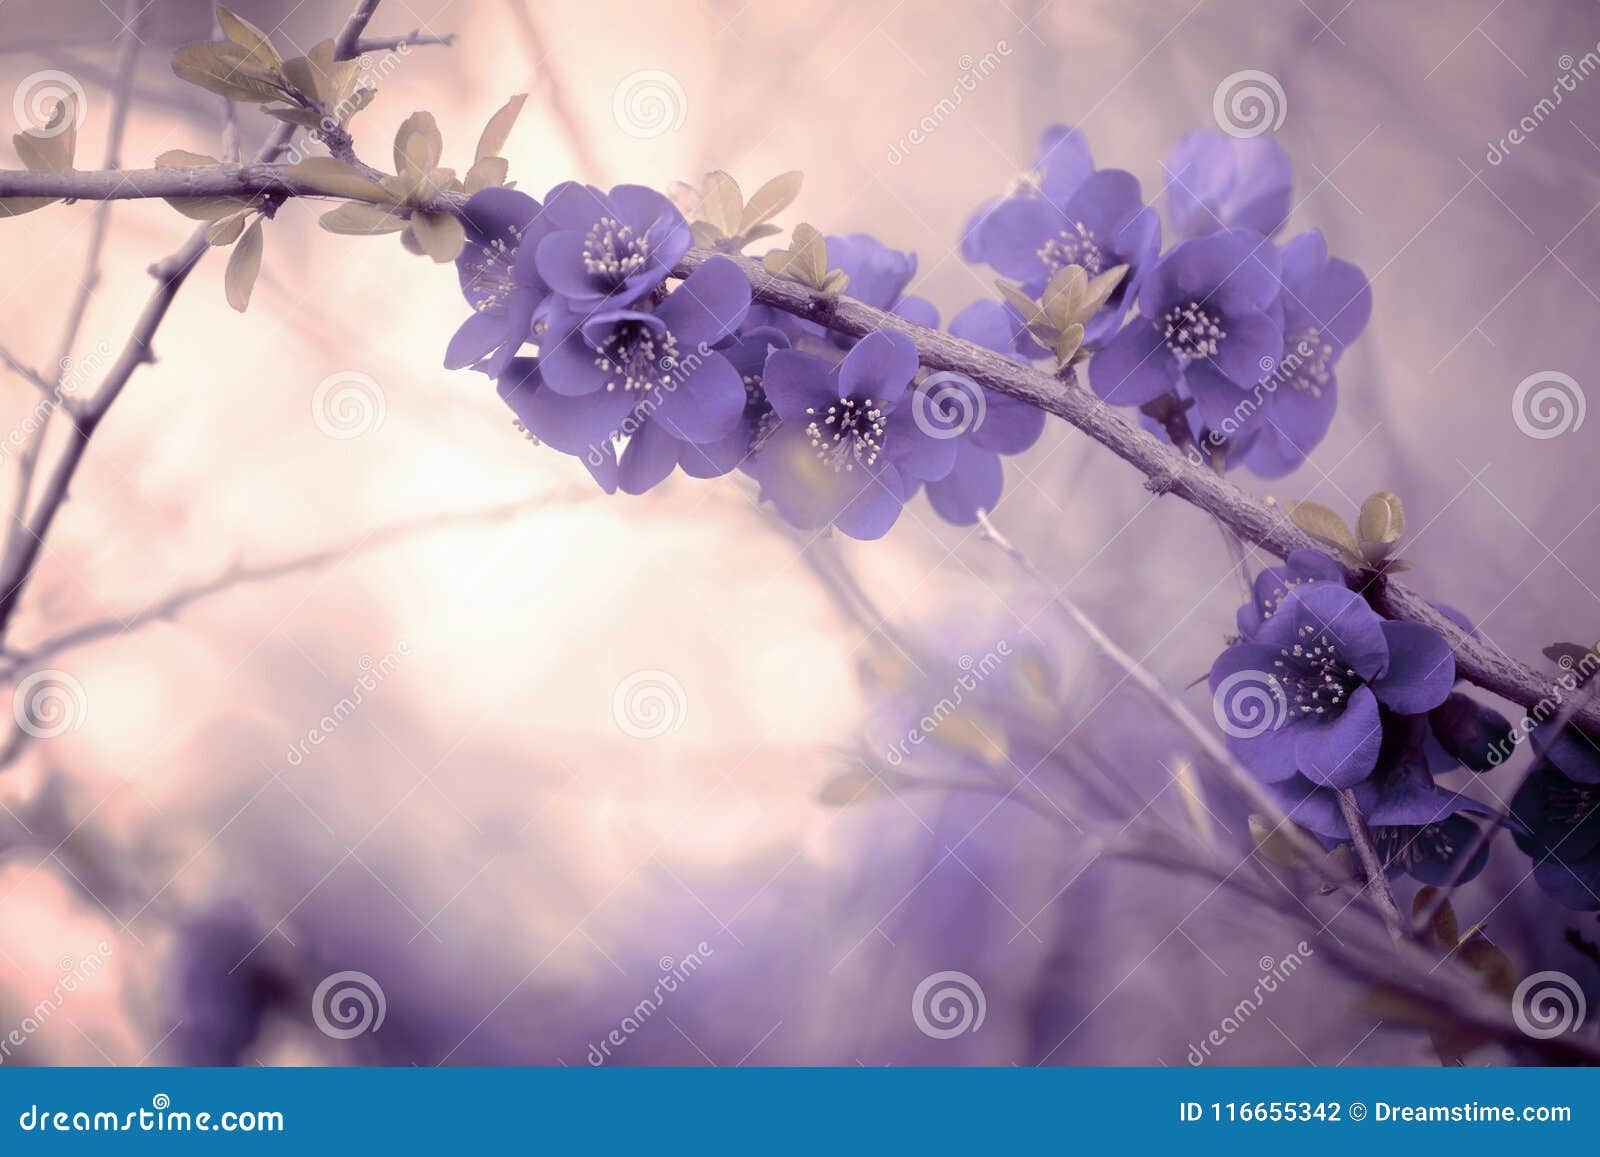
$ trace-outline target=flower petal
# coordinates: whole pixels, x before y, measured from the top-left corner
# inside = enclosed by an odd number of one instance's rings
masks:
[[[1455,682],[1455,665],[1453,653],[1442,637],[1430,627],[1419,623],[1385,621],[1380,624],[1388,645],[1389,659],[1386,673],[1372,681],[1372,689],[1387,707],[1402,714],[1419,714],[1430,710],[1444,701]]]
[[[1381,742],[1381,727],[1377,699],[1369,688],[1361,686],[1352,693],[1344,711],[1328,723],[1299,723],[1294,729],[1297,733],[1296,756],[1301,772],[1313,782],[1333,788],[1351,787],[1370,775],[1375,766]]]

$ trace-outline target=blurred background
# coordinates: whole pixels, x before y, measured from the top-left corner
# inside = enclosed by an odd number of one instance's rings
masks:
[[[1100,854],[1099,836],[1136,816],[1239,844],[1247,810],[1205,773],[1194,790],[1189,745],[993,545],[915,502],[886,541],[801,543],[774,526],[740,482],[673,479],[641,500],[601,495],[577,462],[528,442],[484,378],[440,368],[446,341],[467,312],[454,277],[384,238],[333,237],[293,202],[268,225],[262,274],[247,314],[228,309],[216,254],[199,266],[92,446],[9,633],[11,682],[48,668],[72,691],[60,732],[17,745],[0,777],[0,1031],[1,1063],[1178,1064],[1233,1015],[1205,1064],[1437,1063],[1424,1035],[1371,1011],[1361,984],[1313,956],[1251,1017],[1236,1008],[1302,941],[1292,924],[1214,888]],[[760,4],[388,0],[368,34],[452,34],[384,61],[379,96],[352,124],[363,157],[386,168],[395,127],[422,108],[442,126],[446,163],[465,170],[482,124],[513,92],[532,94],[505,151],[518,186],[537,195],[560,179],[667,185],[725,168],[748,190],[790,168],[807,176],[783,222],[870,233],[919,257],[912,289],[949,315],[993,288],[956,250],[962,221],[1026,169],[1047,124],[1082,125],[1098,164],[1130,169],[1159,204],[1162,154],[1187,129],[1208,127],[1221,78],[1255,68],[1281,82],[1297,204],[1285,235],[1315,226],[1374,283],[1374,321],[1341,364],[1342,407],[1312,463],[1256,494],[1320,500],[1348,514],[1375,488],[1404,496],[1418,588],[1465,611],[1497,647],[1531,662],[1547,642],[1600,637],[1595,422],[1543,441],[1512,421],[1511,392],[1532,372],[1561,371],[1585,385],[1600,348],[1600,79],[1586,77],[1516,146],[1490,154],[1600,39],[1596,4],[1376,0]],[[1054,421],[1037,448],[1012,461],[995,523],[1126,648],[1178,689],[1203,676],[1232,625],[1240,591],[1216,528],[1082,436]],[[1004,643],[1006,694],[1047,702],[1064,776],[1092,767],[1101,797],[897,789],[860,763],[951,690],[950,676],[908,691],[896,672],[919,647],[957,674]],[[46,69],[70,74],[87,94],[77,167],[100,165],[123,18],[96,0],[12,0],[0,8],[0,94]],[[82,268],[91,208],[55,206],[5,227],[0,346],[27,366],[49,366]],[[172,50],[211,35],[207,3],[158,0],[144,13],[123,166],[178,148],[218,153],[220,102],[171,75]],[[93,386],[120,349],[152,285],[146,268],[181,245],[194,225],[157,201],[114,206],[101,279],[64,372]],[[1592,919],[1551,908],[1504,847],[1459,903],[1523,966],[1560,967],[1594,987],[1596,967],[1564,937],[1600,934]],[[288,55],[335,34],[349,2],[238,0]],[[671,103],[668,127],[642,135],[618,111],[622,82],[644,72]],[[954,1033],[913,1008],[955,972],[979,1025]],[[40,398],[21,374],[0,378],[0,425],[25,431]],[[327,420],[328,382],[355,387],[342,427]],[[239,125],[247,155],[274,124],[246,106]],[[908,148],[908,133],[957,91],[960,105]]]

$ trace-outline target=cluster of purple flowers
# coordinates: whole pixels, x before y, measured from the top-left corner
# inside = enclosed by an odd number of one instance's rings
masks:
[[[964,380],[953,389],[921,373],[913,343],[900,334],[879,331],[856,341],[776,310],[752,305],[748,280],[732,260],[713,256],[669,292],[666,277],[691,244],[688,224],[665,196],[635,185],[602,190],[571,183],[557,186],[543,202],[507,188],[480,191],[466,205],[468,243],[457,264],[463,292],[474,310],[449,344],[447,368],[473,367],[491,375],[527,432],[555,449],[579,457],[607,492],[644,493],[678,469],[693,477],[712,478],[740,469],[757,479],[763,496],[793,525],[811,530],[830,525],[855,538],[880,538],[924,485],[938,514],[968,524],[999,500],[1002,484],[999,456],[1030,448],[1043,429],[1044,412]],[[846,272],[853,296],[928,327],[940,324],[932,303],[905,293],[917,261],[863,234],[827,238],[829,267]],[[958,316],[953,331],[1011,355],[1017,346],[1017,325],[997,302],[982,302]]]
[[[710,257],[670,291],[667,277],[692,244],[690,226],[666,196],[638,185],[601,189],[565,182],[540,201],[504,187],[480,191],[466,205],[467,245],[457,263],[463,291],[475,311],[451,341],[445,365],[485,371],[532,436],[580,459],[607,492],[644,493],[678,470],[701,479],[743,470],[787,521],[806,529],[832,525],[857,539],[883,536],[919,491],[946,521],[968,525],[997,504],[1005,487],[1001,457],[1027,451],[1043,432],[1043,412],[956,375],[922,372],[910,341],[889,331],[854,339],[752,301],[748,281],[732,260]],[[1161,219],[1129,172],[1095,168],[1081,131],[1057,126],[1045,132],[1034,169],[1013,194],[983,204],[965,226],[961,251],[1036,297],[1069,265],[1091,278],[1120,267],[1126,273],[1082,328],[1091,384],[1105,400],[1144,407],[1148,424],[1222,468],[1241,462],[1263,476],[1278,477],[1297,466],[1327,431],[1336,402],[1335,362],[1367,323],[1371,292],[1358,268],[1329,257],[1319,232],[1274,242],[1290,210],[1289,159],[1274,142],[1198,131],[1181,139],[1166,160],[1169,230],[1179,239],[1163,254]],[[827,268],[847,274],[850,296],[927,328],[941,324],[933,304],[906,292],[917,270],[916,258],[859,233],[826,238]],[[984,299],[956,314],[950,332],[1023,362],[1047,356],[1012,305]]]
[[[1180,422],[1148,420],[1153,432],[1178,439],[1220,469],[1241,463],[1263,477],[1279,478],[1296,468],[1327,433],[1337,402],[1336,362],[1365,326],[1371,311],[1370,287],[1358,267],[1329,257],[1322,233],[1313,229],[1279,245],[1274,239],[1290,214],[1291,176],[1288,156],[1267,136],[1239,140],[1217,131],[1192,131],[1179,141],[1165,160],[1168,224],[1175,241],[1163,254],[1159,215],[1144,202],[1137,179],[1122,170],[1096,170],[1080,131],[1058,127],[1045,133],[1033,173],[1013,195],[982,204],[964,229],[963,255],[1017,282],[1036,297],[1055,270],[1075,263],[1092,275],[1119,265],[1128,267],[1120,286],[1086,330],[1086,344],[1098,348],[1089,367],[1090,385],[1105,401],[1182,415]]]
[[[1433,884],[1475,876],[1488,857],[1469,816],[1492,815],[1492,809],[1436,784],[1435,776],[1463,766],[1480,773],[1493,766],[1492,749],[1510,733],[1505,718],[1456,691],[1454,657],[1441,635],[1425,625],[1385,620],[1358,594],[1346,587],[1341,566],[1319,551],[1301,550],[1256,577],[1253,599],[1237,613],[1238,637],[1216,660],[1210,674],[1215,716],[1238,760],[1279,796],[1289,817],[1332,846],[1351,838],[1334,792],[1351,790],[1390,869]],[[1441,607],[1468,632],[1472,626],[1457,613]]]

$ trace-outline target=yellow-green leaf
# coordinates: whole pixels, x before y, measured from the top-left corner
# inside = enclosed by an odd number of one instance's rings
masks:
[[[318,220],[323,229],[336,234],[351,235],[373,235],[397,232],[405,229],[408,223],[406,218],[377,206],[360,202],[349,202],[325,213]]]
[[[394,144],[396,174],[414,184],[423,181],[438,164],[442,151],[442,138],[433,115],[421,110],[413,114],[404,121],[397,132]]]
[[[410,231],[423,251],[437,263],[452,262],[459,255],[465,244],[464,228],[458,218],[449,213],[432,213],[419,211],[412,214]]]
[[[160,167],[196,167],[214,165],[221,163],[216,157],[180,149],[164,151],[155,158],[155,164]]]
[[[173,73],[185,80],[231,100],[259,103],[283,99],[283,94],[272,78],[254,65],[248,52],[236,43],[203,41],[183,46],[175,52],[172,62]]]
[[[1367,498],[1361,508],[1358,523],[1359,538],[1364,542],[1387,545],[1397,542],[1404,535],[1405,523],[1402,501],[1395,493],[1380,490]]]
[[[1479,933],[1473,933],[1460,945],[1459,954],[1468,967],[1479,974],[1490,991],[1509,1000],[1514,994],[1518,981],[1516,967],[1506,953]]]
[[[225,276],[225,289],[227,300],[231,307],[243,313],[248,307],[253,287],[259,273],[263,248],[263,231],[259,217],[249,227],[233,250],[228,263]]]
[[[479,139],[475,153],[475,160],[500,156],[512,129],[522,110],[528,94],[517,94],[508,100],[488,121]]]
[[[224,246],[232,244],[239,239],[249,216],[248,212],[242,212],[223,218],[208,226],[205,237],[208,244],[214,246]]]
[[[61,198],[43,197],[10,197],[0,199],[0,219],[15,217],[31,212],[61,200]]]
[[[228,196],[165,197],[167,203],[185,216],[195,220],[210,221],[218,220],[252,204],[249,198]]]
[[[470,194],[486,188],[503,186],[508,175],[508,163],[505,158],[497,156],[485,156],[474,162],[464,177],[464,190]]]
[[[282,73],[283,61],[263,31],[228,9],[219,5],[216,11],[216,16],[224,34],[231,41],[244,49],[255,66],[267,73]]]
[[[31,129],[13,136],[14,146],[25,167],[33,171],[65,172],[72,169],[75,152],[78,115],[78,102],[74,97],[67,101],[56,101],[44,130]]]
[[[701,212],[704,219],[715,227],[725,236],[732,236],[737,233],[743,207],[742,194],[737,183],[732,176],[723,171],[719,170],[706,174],[702,189]]]
[[[1454,949],[1459,941],[1459,926],[1451,903],[1447,899],[1434,915],[1431,922],[1431,931],[1440,946],[1447,949]],[[1420,889],[1414,898],[1412,906],[1412,920],[1418,919],[1439,894],[1439,889],[1431,884]]]
[[[285,176],[304,183],[319,192],[366,201],[385,201],[389,199],[386,191],[358,168],[334,157],[312,157],[289,166],[284,170]]]
[[[798,195],[803,181],[803,173],[799,171],[790,171],[773,178],[758,188],[744,207],[736,231],[747,239],[755,227],[768,221],[793,202]]]
[[[1348,560],[1359,559],[1358,546],[1353,532],[1340,516],[1327,506],[1311,501],[1289,502],[1285,508],[1291,519],[1311,536],[1338,549],[1346,555]]]

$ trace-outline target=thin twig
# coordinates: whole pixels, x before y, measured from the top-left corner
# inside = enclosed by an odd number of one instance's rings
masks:
[[[51,467],[35,509],[22,526],[11,528],[15,550],[8,549],[0,566],[0,645],[5,641],[22,594],[32,578],[44,542],[67,497],[74,478],[93,435],[138,368],[155,360],[152,347],[156,332],[190,273],[209,248],[206,238],[207,225],[198,226],[185,245],[152,268],[157,284],[125,344],[95,393],[71,409],[72,431],[66,445]],[[284,152],[297,129],[291,124],[279,124],[255,158],[256,163],[270,165]],[[338,42],[356,43],[376,8],[379,0],[362,0],[341,33]],[[87,175],[101,180],[123,176],[113,171]]]
[[[211,578],[179,587],[133,613],[89,621],[26,646],[0,652],[0,677],[10,677],[23,667],[37,665],[66,650],[132,631],[158,621],[169,621],[196,604],[243,585],[261,583],[317,569],[437,530],[502,522],[557,502],[578,501],[603,493],[596,488],[586,485],[548,496],[518,500],[476,510],[443,513],[391,523],[363,535],[358,542],[316,549],[273,562],[249,566],[231,565]]]
[[[1281,804],[1248,772],[1207,727],[1197,720],[1180,698],[1136,658],[1121,647],[1065,593],[1057,590],[1025,554],[996,529],[984,511],[977,516],[984,537],[1006,554],[1049,595],[1050,600],[1168,716],[1199,746],[1235,787],[1270,818],[1277,829],[1313,867],[1322,864],[1323,851],[1290,819]]]
[[[70,304],[45,392],[51,403],[18,454],[16,478],[0,573],[12,575],[11,562],[26,552],[30,533],[27,521],[32,488],[40,456],[54,416],[66,404],[62,392],[70,360],[89,305],[101,279],[101,264],[110,224],[110,202],[101,202],[94,210],[83,270]],[[111,104],[112,110],[104,157],[104,171],[114,179],[121,165],[121,154],[141,40],[144,12],[136,0],[127,0],[123,17],[127,25],[122,37]]]
[[[1393,937],[1398,940],[1406,935],[1406,926],[1400,913],[1381,858],[1378,853],[1367,823],[1351,790],[1342,787],[1335,792],[1340,811],[1351,834],[1351,840],[1367,880],[1366,889],[1383,915]]]

